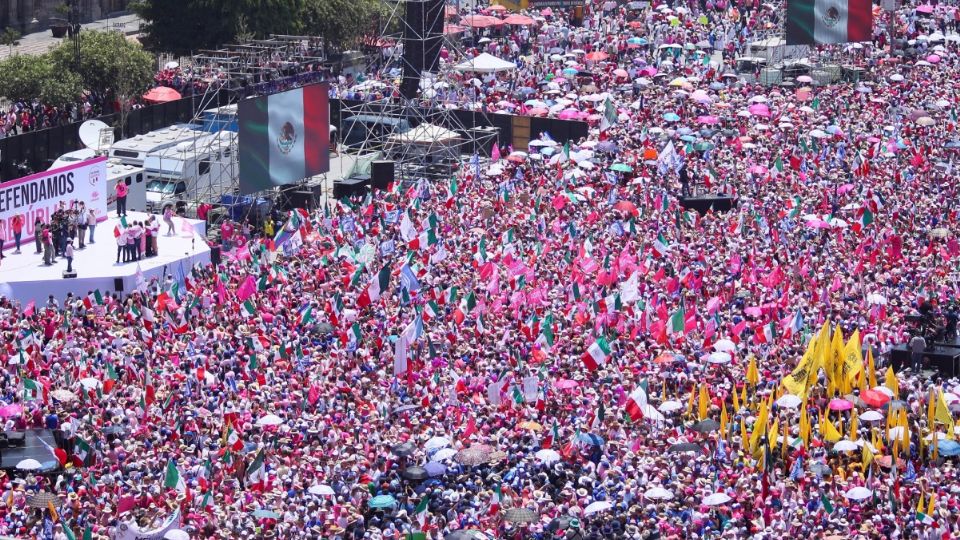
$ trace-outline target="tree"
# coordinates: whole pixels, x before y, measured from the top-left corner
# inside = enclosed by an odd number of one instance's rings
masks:
[[[49,53],[55,67],[61,72],[73,71],[79,75],[84,88],[88,90],[95,96],[105,100],[111,98],[118,99],[140,95],[149,88],[153,81],[155,70],[155,62],[152,56],[139,45],[128,41],[122,33],[114,32],[85,31],[80,33],[80,65],[76,66],[73,40],[65,41]]]
[[[31,101],[38,98],[44,103],[52,105],[61,105],[75,102],[81,94],[82,88],[79,77],[71,71],[60,71],[52,62],[50,56],[46,55],[16,55],[0,62],[0,94],[14,101]]]
[[[177,55],[188,55],[203,49],[212,49],[235,41],[239,37],[264,38],[273,33],[292,34],[300,32],[302,13],[306,0],[139,0],[131,6],[144,22],[140,29],[145,46],[155,52],[165,52]]]
[[[19,45],[19,40],[22,34],[12,27],[6,27],[0,35],[0,45],[6,45],[10,47],[10,55],[13,56],[13,48]]]
[[[364,36],[377,30],[378,21],[386,15],[386,6],[379,0],[307,0],[303,18],[303,26],[305,32],[322,37],[327,45],[340,50],[355,48],[361,41]]]

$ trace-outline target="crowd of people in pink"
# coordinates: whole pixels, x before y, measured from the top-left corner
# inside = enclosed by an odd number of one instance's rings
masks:
[[[954,164],[958,148],[958,50],[951,6],[902,6],[893,22],[910,53],[896,55],[874,43],[820,51],[866,68],[862,81],[818,84],[804,75],[785,85],[760,86],[731,74],[734,55],[751,37],[782,24],[783,11],[766,4],[734,1],[678,4],[589,2],[582,26],[536,12],[468,53],[497,52],[518,68],[485,77],[465,72],[459,88],[437,88],[456,103],[478,102],[489,111],[580,118],[591,123],[588,138],[562,143],[541,132],[523,152],[501,143],[490,160],[472,160],[447,182],[405,185],[290,213],[273,237],[254,236],[233,246],[218,266],[195,267],[176,279],[148,283],[129,295],[94,291],[40,305],[0,300],[0,323],[7,362],[0,393],[6,428],[45,427],[64,431],[65,448],[51,449],[51,463],[0,478],[0,534],[24,538],[595,539],[777,538],[954,538],[960,535],[960,446],[954,421],[960,402],[960,382],[929,367],[921,356],[894,372],[889,351],[913,338],[910,322],[921,307],[956,321],[958,234]],[[701,213],[680,206],[682,194],[730,194],[734,209]],[[874,25],[879,40],[890,14],[876,9]]]

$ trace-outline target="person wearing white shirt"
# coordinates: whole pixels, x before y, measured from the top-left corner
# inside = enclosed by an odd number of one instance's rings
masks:
[[[122,230],[116,240],[118,249],[117,252],[117,261],[118,265],[121,261],[121,254],[123,257],[123,262],[127,262],[127,230]]]

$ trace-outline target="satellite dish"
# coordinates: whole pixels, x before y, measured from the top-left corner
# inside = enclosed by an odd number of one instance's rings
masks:
[[[107,151],[114,141],[113,129],[103,122],[98,120],[88,120],[81,125],[79,129],[79,137],[82,143],[88,148],[97,152]]]

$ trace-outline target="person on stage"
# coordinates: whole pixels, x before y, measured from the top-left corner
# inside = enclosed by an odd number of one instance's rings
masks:
[[[89,230],[89,234],[88,243],[92,244],[95,243],[94,232],[96,227],[97,221],[94,208],[89,208],[87,215],[87,226]]]
[[[127,197],[129,189],[124,181],[118,181],[115,186],[117,210],[117,217],[123,217],[127,215],[126,208]]]
[[[73,240],[67,240],[67,244],[65,248],[64,255],[67,261],[67,268],[66,272],[71,274],[72,270],[72,263],[74,256]]]
[[[11,227],[15,242],[15,253],[17,254],[21,253],[21,239],[24,222],[24,218],[22,214],[15,214],[11,221]]]

